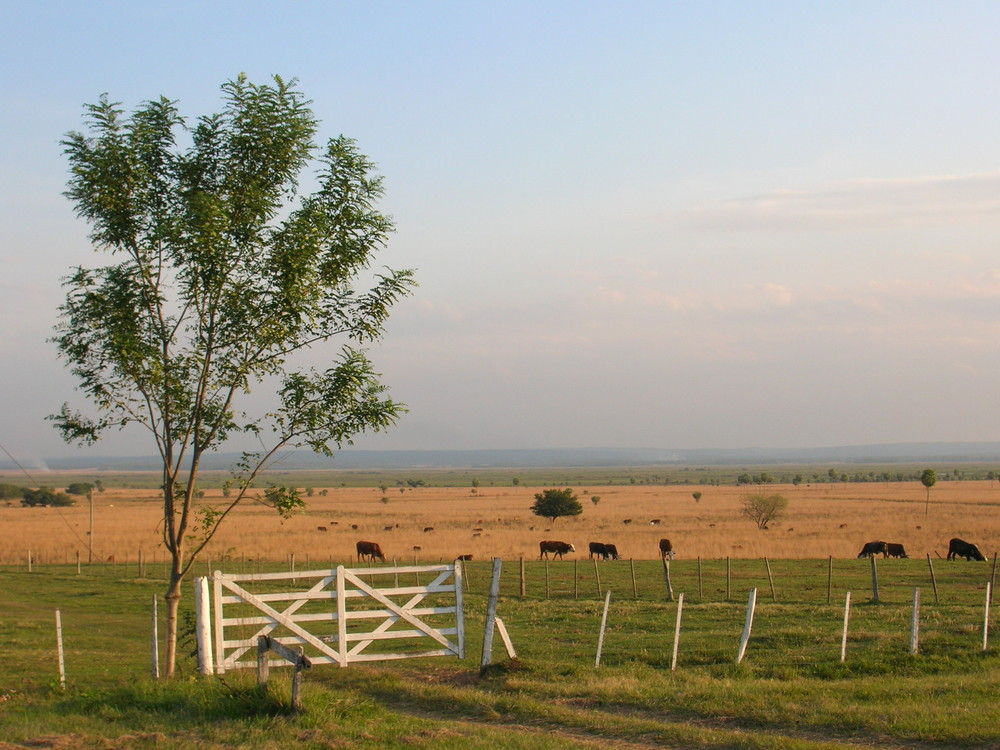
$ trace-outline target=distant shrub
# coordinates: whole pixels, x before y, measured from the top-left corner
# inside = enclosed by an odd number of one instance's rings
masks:
[[[70,484],[66,489],[66,493],[70,495],[84,496],[89,494],[95,485],[83,482],[76,482]]]
[[[25,488],[17,485],[5,483],[0,483],[0,499],[6,500],[8,499],[23,498],[23,493]]]
[[[75,504],[75,501],[65,494],[60,492],[56,492],[49,488],[45,487],[41,487],[37,489],[22,488],[22,505],[29,507],[64,506],[71,506]]]

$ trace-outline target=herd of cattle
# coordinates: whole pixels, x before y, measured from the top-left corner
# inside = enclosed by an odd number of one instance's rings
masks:
[[[883,557],[908,558],[903,545],[881,541],[873,541],[865,544],[858,555],[858,559],[874,557],[880,553]],[[948,560],[963,557],[967,560],[986,561],[987,559],[976,545],[954,537],[949,543]],[[574,544],[552,540],[544,540],[539,543],[539,559],[549,559],[550,555],[562,559],[565,554],[576,551]],[[385,556],[378,543],[369,541],[357,541],[356,546],[358,561],[385,561]],[[590,559],[615,560],[621,559],[615,543],[589,542]],[[664,538],[659,540],[658,547],[660,558],[673,560],[674,549],[669,539]],[[458,559],[471,560],[473,555],[462,555]]]
[[[858,555],[858,559],[867,558],[872,558],[879,554],[885,558],[889,557],[900,558],[909,558],[902,544],[879,541],[872,541],[865,544]],[[963,557],[967,560],[986,561],[987,559],[975,544],[970,543],[958,538],[952,538],[949,543],[949,550],[946,559],[951,560]]]

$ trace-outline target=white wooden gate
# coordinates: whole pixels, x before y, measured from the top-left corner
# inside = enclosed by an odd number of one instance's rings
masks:
[[[201,655],[201,664],[214,664],[219,675],[230,669],[256,667],[257,637],[267,635],[290,647],[301,647],[312,664],[335,663],[343,667],[355,662],[449,655],[465,658],[465,647],[461,565],[454,564],[397,567],[359,568],[267,574],[224,574],[218,570],[206,580],[212,584],[212,621],[214,629],[214,655]],[[199,608],[199,631],[203,633],[208,621],[204,602]],[[277,667],[285,662],[277,659],[271,663]]]

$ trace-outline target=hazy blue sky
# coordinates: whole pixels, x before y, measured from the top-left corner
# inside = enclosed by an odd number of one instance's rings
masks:
[[[220,108],[219,85],[243,71],[259,82],[274,74],[297,78],[322,121],[321,136],[348,134],[380,166],[388,193],[382,207],[398,224],[384,264],[417,269],[420,289],[395,310],[386,340],[370,352],[394,394],[412,409],[392,433],[358,442],[372,448],[478,448],[623,446],[682,448],[792,447],[926,440],[1000,440],[1000,2],[333,2],[19,2],[0,0],[0,65],[4,94],[0,115],[0,345],[3,354],[1,443],[20,459],[73,453],[43,419],[67,399],[83,404],[48,340],[62,296],[60,280],[73,265],[97,263],[63,190],[68,173],[58,140],[82,124],[82,105],[106,93],[129,107],[165,94],[191,118]],[[151,447],[134,435],[111,437],[98,450],[110,454],[151,453]]]

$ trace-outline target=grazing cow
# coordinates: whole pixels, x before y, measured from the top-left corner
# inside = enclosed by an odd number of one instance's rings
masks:
[[[317,531],[324,532],[325,532],[328,530],[326,526],[317,526]]]
[[[606,560],[608,559],[607,544],[595,542],[589,542],[589,555],[590,559],[593,559],[595,555],[600,555],[602,559]]]
[[[352,524],[351,527],[352,530],[358,530],[359,528],[360,527],[356,524]]]
[[[392,525],[387,525],[389,526],[384,526],[384,531],[390,531],[394,530],[395,527]]]
[[[605,543],[605,548],[606,556],[605,558],[606,560],[608,555],[611,559],[616,560],[621,559],[615,544],[609,543]]]
[[[484,529],[481,527],[477,527],[473,529],[473,532],[479,533],[483,532]]]
[[[674,550],[669,539],[660,539],[659,544],[659,550],[661,558],[667,558],[672,560],[674,556]]]
[[[909,558],[906,553],[902,544],[890,543],[886,543],[885,557],[904,558]]]
[[[415,545],[411,548],[414,552],[418,552],[422,550],[421,546],[417,545]]]
[[[632,523],[632,519],[630,517],[629,519],[625,519],[623,520],[623,524],[628,525]]]
[[[650,521],[650,525],[660,525],[661,521],[660,519],[653,519]]]
[[[988,561],[975,544],[969,543],[957,538],[952,538],[949,543],[949,549],[947,559],[951,560],[959,557],[963,557],[967,560]]]
[[[357,541],[356,546],[357,554],[359,561],[367,558],[373,562],[377,558],[385,563],[385,557],[378,543],[367,541]]]
[[[434,527],[424,527],[423,530],[424,533],[432,532],[434,531]]]
[[[457,559],[460,561],[470,561],[474,558],[472,554],[465,554],[463,555],[459,555]]]
[[[872,541],[865,544],[857,556],[857,559],[868,558],[874,557],[880,553],[885,557],[887,556],[887,543],[883,541]]]
[[[539,543],[540,553],[540,559],[544,556],[547,560],[549,554],[557,555],[561,560],[564,554],[571,552],[575,552],[575,547],[571,544],[560,541],[543,540]]]

